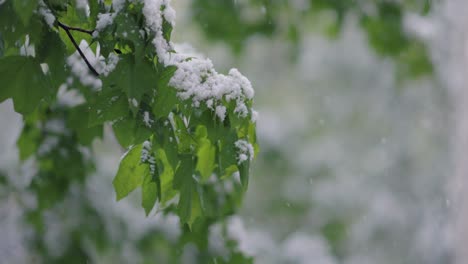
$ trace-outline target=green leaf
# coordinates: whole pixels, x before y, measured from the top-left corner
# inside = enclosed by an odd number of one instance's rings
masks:
[[[29,22],[34,10],[36,9],[38,2],[37,0],[13,0],[13,6],[16,12],[21,19],[23,24],[23,25],[28,26]]]
[[[180,194],[179,203],[177,207],[177,211],[182,223],[187,223],[190,227],[196,219],[202,215],[202,211],[200,202],[200,198],[197,189],[197,184],[193,177],[194,167],[194,163],[193,159],[191,155],[182,155],[181,158],[179,167],[178,167],[174,177],[174,188],[179,190]]]
[[[27,124],[23,127],[23,128],[22,132],[16,143],[19,151],[20,160],[23,161],[30,157],[37,149],[38,139],[39,141],[40,135],[40,131],[32,126]]]
[[[191,155],[181,155],[180,157],[180,161],[179,166],[178,166],[174,176],[174,183],[173,181],[174,188],[179,190],[181,189],[184,182],[187,178],[191,178],[193,174],[194,170],[194,164],[193,159]]]
[[[154,103],[152,107],[153,113],[157,119],[163,117],[167,117],[169,113],[173,110],[175,106],[179,101],[177,97],[177,92],[175,88],[169,86],[168,83],[170,79],[173,75],[177,68],[178,67],[172,66],[164,68],[158,76],[157,86],[157,90]]]
[[[40,101],[49,95],[49,89],[46,84],[46,80],[39,64],[34,58],[21,56],[8,56],[0,59],[0,78],[2,81],[2,87],[0,90],[0,102],[13,97],[14,107],[15,111],[19,113],[26,114],[32,112],[36,107]]]
[[[251,161],[247,160],[243,162],[238,166],[239,168],[240,178],[242,186],[245,192],[247,190],[249,181],[249,174],[250,162]]]
[[[198,141],[197,160],[196,169],[201,175],[203,181],[206,181],[211,175],[214,169],[215,165],[215,159],[216,149],[207,138],[207,132],[205,126],[197,126],[196,136]]]
[[[141,164],[141,155],[142,145],[136,145],[129,150],[123,157],[120,163],[118,171],[113,181],[113,185],[116,192],[116,197],[117,201],[118,201],[125,197],[134,190],[142,184],[144,178],[149,172],[149,164]]]
[[[159,171],[159,176],[161,184],[161,194],[160,201],[163,206],[164,204],[170,200],[178,193],[174,190],[173,186],[174,174],[174,170],[169,161],[167,157],[166,152],[161,148],[156,149],[156,157],[157,167]]]
[[[58,89],[61,84],[65,82],[65,81],[68,76],[66,73],[66,65],[65,60],[66,52],[66,48],[60,37],[57,32],[53,31],[50,29],[46,29],[43,34],[40,42],[38,47],[36,51],[36,55],[37,59],[40,63],[46,63],[48,66],[48,71],[46,74],[50,76],[54,89]]]
[[[90,127],[102,124],[106,121],[113,121],[127,116],[129,110],[128,106],[128,102],[125,94],[120,91],[112,89],[105,89],[97,95],[96,101],[91,104],[90,109],[89,123],[88,124]]]
[[[142,120],[136,119],[131,115],[127,113],[127,116],[118,119],[113,125],[113,129],[116,137],[121,146],[126,147],[130,146],[132,144],[139,144],[143,142],[151,136],[151,130],[144,124]]]
[[[196,188],[196,183],[192,177],[188,177],[183,183],[180,192],[180,196],[178,208],[178,214],[182,223],[187,223],[190,228],[197,218],[202,216],[202,211],[199,194]]]
[[[96,137],[102,138],[103,132],[103,126],[101,125],[92,126],[88,126],[89,120],[89,112],[86,104],[82,104],[82,105],[72,108],[69,113],[67,123],[69,128],[73,129],[77,136],[79,142],[84,145],[90,145]]]
[[[157,200],[158,196],[158,188],[157,181],[155,181],[153,176],[149,173],[147,173],[143,181],[142,188],[142,206],[145,210],[146,216],[148,216],[155,204]]]
[[[162,28],[163,34],[164,39],[169,42],[171,37],[171,34],[173,29],[171,23],[164,19]]]
[[[124,118],[117,120],[112,126],[114,133],[115,136],[121,146],[126,148],[130,146],[133,142],[134,140],[134,136],[135,120],[131,118],[127,117],[124,117]]]
[[[126,93],[129,99],[134,99],[139,102],[145,93],[149,93],[156,85],[157,78],[155,70],[151,62],[146,59],[136,62],[134,56],[130,54],[123,55],[120,55],[120,59],[115,69],[110,73],[108,77],[104,79],[104,86],[118,87],[121,90]]]
[[[42,17],[36,14],[32,15],[29,25],[24,25],[20,18],[15,11],[12,1],[7,1],[1,5],[0,10],[0,18],[1,32],[4,43],[4,55],[18,55],[20,52],[20,47],[18,43],[22,45],[25,41],[25,36],[28,35],[29,39],[29,43],[39,44],[37,42],[40,38],[43,26]]]

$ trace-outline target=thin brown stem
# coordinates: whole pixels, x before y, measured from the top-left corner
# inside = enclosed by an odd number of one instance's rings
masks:
[[[59,21],[57,21],[58,26],[62,28],[70,39],[72,43],[79,53],[82,58],[85,62],[89,69],[95,76],[99,76],[99,74],[90,63],[76,42],[74,38],[70,32],[70,30],[73,30],[82,32],[90,34],[92,34],[92,31],[82,29],[78,28],[70,27],[64,24]]]
[[[57,21],[59,26],[63,28],[68,30],[72,30],[81,32],[86,33],[90,35],[92,35],[94,31],[95,30],[88,30],[80,28],[69,26],[64,24],[59,21]]]

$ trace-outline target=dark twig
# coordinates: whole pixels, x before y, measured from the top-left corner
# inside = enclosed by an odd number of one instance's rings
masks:
[[[65,30],[66,33],[81,56],[87,65],[90,70],[95,76],[99,76],[99,74],[93,67],[87,59],[83,52],[82,51],[79,47],[75,40],[70,32],[70,30],[74,30],[90,34],[94,31],[90,31],[78,28],[70,27],[64,24],[59,21],[57,21],[58,26]]]
[[[64,24],[59,21],[57,21],[60,27],[64,28],[64,29],[77,31],[89,34],[90,35],[92,35],[94,31],[95,30],[88,30],[80,28],[69,26]]]

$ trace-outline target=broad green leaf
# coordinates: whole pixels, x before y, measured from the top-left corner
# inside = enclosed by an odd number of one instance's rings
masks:
[[[161,148],[156,149],[156,157],[157,167],[160,171],[159,172],[159,176],[161,184],[161,194],[160,201],[163,206],[164,204],[170,200],[176,195],[176,191],[175,191],[173,186],[174,176],[174,170],[169,161],[166,155],[166,152]]]
[[[197,184],[193,178],[194,168],[194,163],[193,159],[191,155],[183,155],[180,160],[180,164],[178,167],[174,176],[174,182],[173,184],[174,188],[180,191],[179,202],[177,207],[177,211],[182,223],[186,223],[190,226],[198,217],[202,215],[202,212],[199,195],[197,191]]]
[[[136,63],[134,56],[130,54],[120,55],[120,59],[115,69],[110,73],[108,77],[104,79],[104,86],[118,87],[121,90],[126,93],[129,99],[139,102],[144,94],[150,92],[156,85],[157,78],[155,70],[151,62],[146,59],[144,59]]]
[[[98,94],[95,102],[91,103],[90,110],[89,123],[87,124],[91,127],[104,123],[106,121],[112,121],[120,119],[127,116],[129,110],[128,106],[128,102],[125,94],[120,91],[112,89],[105,89]]]
[[[125,46],[130,46],[137,63],[144,59],[145,55],[145,49],[149,43],[145,43],[143,38],[140,32],[140,28],[136,19],[134,15],[130,15],[124,12],[120,12],[113,21],[116,26],[115,33],[114,31],[113,35],[118,43]]]
[[[38,2],[38,0],[13,0],[13,5],[16,12],[21,19],[23,25],[28,26],[29,22],[34,10],[36,9]]]
[[[237,150],[235,146],[235,141],[236,143],[237,137],[235,131],[230,131],[225,134],[225,139],[218,144],[218,164],[222,177],[228,177],[232,175],[232,170],[227,170],[232,166],[237,166]]]
[[[66,65],[65,60],[66,52],[66,48],[64,44],[57,33],[49,29],[44,30],[44,31],[37,49],[36,50],[36,56],[37,60],[41,63],[46,63],[48,67],[48,72],[45,73],[50,77],[54,89],[58,89],[59,86],[66,81],[67,76],[66,71]]]
[[[32,112],[36,107],[40,101],[50,95],[50,90],[47,86],[45,77],[38,62],[34,58],[21,56],[8,56],[0,59],[0,78],[2,86],[0,90],[0,102],[13,97],[14,107],[16,112],[24,114]]]
[[[175,172],[173,186],[174,184],[174,189],[176,189],[180,190],[183,184],[183,183],[187,178],[191,178],[193,174],[194,170],[194,165],[193,158],[189,155],[181,155],[180,158],[180,162]]]
[[[99,12],[101,11],[100,6],[99,0],[88,0],[89,5],[90,9],[90,13],[89,17],[91,20],[92,24],[92,28],[96,27],[95,26],[96,19]]]
[[[3,55],[5,51],[5,45],[2,35],[1,31],[0,33],[0,58],[4,56]]]
[[[248,160],[246,160],[239,165],[239,170],[241,183],[243,188],[244,188],[244,191],[246,191],[248,186],[249,180],[249,175],[250,161]]]
[[[117,140],[122,147],[128,147],[132,144],[134,140],[134,136],[135,120],[129,117],[125,117],[121,119],[120,119],[113,123],[112,127]]]
[[[156,96],[152,108],[154,114],[157,119],[163,117],[167,117],[171,111],[179,101],[177,97],[177,92],[175,88],[169,86],[168,83],[177,68],[174,66],[171,66],[164,68],[158,76]]]
[[[175,126],[174,134],[177,139],[179,153],[183,153],[187,154],[192,152],[192,148],[195,143],[195,139],[186,126],[182,118],[178,115],[173,115]]]
[[[144,209],[147,216],[148,216],[155,204],[158,198],[158,192],[159,192],[157,183],[153,177],[149,172],[148,174],[146,174],[142,184],[142,206]]]
[[[187,223],[190,228],[197,218],[202,216],[202,211],[199,194],[197,190],[195,181],[193,177],[189,177],[183,181],[182,187],[180,191],[180,197],[178,207],[178,214],[182,223]]]
[[[116,192],[116,197],[117,201],[118,201],[125,197],[134,190],[142,184],[144,178],[149,172],[149,164],[141,164],[141,155],[142,145],[136,145],[131,148],[124,156],[121,160],[117,174],[113,181],[113,185]]]
[[[214,169],[215,165],[215,159],[216,149],[207,138],[207,134],[206,127],[201,125],[197,127],[196,136],[198,141],[197,160],[196,169],[201,175],[203,181],[206,181],[211,175]]]
[[[143,142],[151,136],[151,130],[144,124],[142,120],[136,119],[131,115],[130,116],[127,112],[127,116],[118,119],[114,122],[113,126],[113,130],[116,137],[121,146],[126,147],[132,144],[139,144]]]
[[[21,134],[16,143],[19,151],[20,160],[23,161],[30,157],[37,150],[37,146],[40,135],[40,131],[32,126],[26,124],[23,128]]]
[[[90,145],[95,138],[102,138],[103,132],[103,125],[88,126],[89,120],[89,111],[86,104],[85,104],[72,108],[70,111],[67,122],[68,127],[72,128],[76,134],[79,142],[84,145]]]
[[[167,21],[164,18],[162,27],[163,35],[164,39],[169,42],[171,38],[171,34],[173,29],[171,24]]]

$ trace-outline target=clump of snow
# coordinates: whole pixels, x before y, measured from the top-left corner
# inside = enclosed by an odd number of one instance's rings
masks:
[[[96,90],[100,90],[102,86],[102,81],[98,77],[93,75],[90,71],[88,67],[83,59],[80,55],[78,51],[77,51],[71,55],[67,58],[67,63],[70,67],[73,74],[78,77],[80,81],[83,85],[90,86]],[[98,60],[96,56],[89,46],[86,40],[82,40],[79,46],[81,50],[89,62],[93,66],[98,64]]]
[[[240,164],[247,160],[252,160],[254,156],[254,149],[253,147],[248,141],[244,140],[237,140],[235,143],[235,145],[238,150],[238,164]]]
[[[126,1],[127,0],[113,0],[112,2],[112,6],[115,12],[119,12],[123,7]]]
[[[24,44],[20,47],[20,55],[24,56],[28,56],[35,57],[35,49],[34,44],[30,43],[29,35],[26,35]]]
[[[99,13],[98,16],[96,23],[95,31],[93,33],[93,37],[96,37],[95,38],[99,36],[99,32],[101,31],[113,23],[115,18],[120,11],[121,11],[125,4],[126,0],[113,0],[112,2],[112,6],[113,12],[111,13]]]
[[[88,0],[76,0],[76,5],[77,9],[81,9],[85,11],[86,15],[89,16],[90,14],[90,9],[89,5]]]
[[[144,163],[148,161],[150,156],[151,156],[151,149],[152,145],[150,141],[146,140],[147,141],[144,141],[142,145],[141,158],[140,157],[141,163]]]
[[[133,99],[129,99],[131,103],[135,108],[138,107],[138,100],[137,102],[136,98],[131,98]]]
[[[258,119],[259,113],[256,111],[252,109],[251,117],[251,121],[254,123],[256,123]]]
[[[46,122],[44,126],[44,129],[45,131],[57,134],[63,134],[66,132],[66,128],[65,123],[63,119],[59,119],[55,118],[56,119],[51,119]]]
[[[107,59],[107,63],[105,60],[103,56],[101,56],[99,57],[100,65],[99,73],[105,75],[103,76],[108,76],[110,72],[112,72],[115,68],[116,67],[119,60],[119,56],[118,55],[114,53],[110,53]]]
[[[148,111],[145,111],[143,114],[143,121],[147,127],[151,128],[151,127],[154,122],[154,120],[152,120],[150,116]]]
[[[44,155],[48,153],[58,145],[59,141],[58,137],[56,136],[50,135],[45,138],[41,144],[38,149],[38,155],[40,156]]]
[[[141,160],[141,163],[148,163],[150,168],[150,174],[153,176],[156,170],[156,164],[154,156],[153,156],[151,151],[152,145],[150,141],[146,140],[147,141],[143,142],[140,160]]]
[[[47,63],[41,63],[40,66],[42,71],[46,76],[49,72],[49,67]]]
[[[101,31],[107,27],[108,26],[112,24],[117,14],[118,13],[99,13],[97,18],[95,30],[93,33],[93,37],[95,38],[98,37],[100,31]]]
[[[226,107],[221,105],[219,105],[217,106],[215,111],[217,116],[222,120],[224,120],[226,115]]]
[[[215,70],[211,61],[207,59],[189,58],[178,62],[173,61],[169,63],[177,66],[177,69],[170,81],[169,84],[177,89],[179,98],[183,100],[192,99],[194,107],[199,107],[201,102],[205,102],[209,106],[213,104],[213,100],[220,102],[223,98],[228,102],[232,100],[236,101],[236,106],[235,111],[240,116],[245,118],[248,114],[248,109],[244,102],[247,99],[252,99],[254,94],[252,87],[248,79],[241,75],[237,69],[231,69],[228,75],[218,74]],[[223,121],[225,115],[218,115]]]
[[[44,2],[42,1],[43,0],[39,1],[39,14],[42,16],[49,27],[52,28],[54,27],[55,17],[52,13],[50,9],[46,6]]]
[[[173,65],[178,68],[169,82],[169,84],[177,89],[179,98],[183,100],[192,99],[194,107],[198,107],[204,102],[210,109],[214,110],[220,119],[224,120],[225,116],[225,112],[221,106],[221,100],[224,99],[228,102],[232,101],[236,101],[235,113],[242,117],[247,117],[249,111],[245,101],[254,97],[254,91],[249,80],[236,69],[231,69],[228,75],[219,74],[215,70],[211,60],[202,58],[192,57],[193,54],[175,53],[173,44],[164,38],[162,25],[164,20],[174,26],[175,13],[170,4],[170,0],[145,0],[144,3],[143,13],[146,19],[146,23],[149,29],[154,32],[155,36],[153,41],[158,57],[166,66]]]
[[[96,71],[100,74],[106,76],[114,70],[119,60],[118,55],[111,53],[107,59],[107,61],[100,53],[100,46],[98,45],[96,49],[96,55],[89,46],[86,40],[82,40],[79,46],[86,58]],[[78,51],[77,51],[67,58],[67,63],[70,67],[72,72],[75,76],[79,78],[80,82],[84,85],[93,87],[96,90],[100,90],[102,86],[102,81],[96,76],[91,73],[83,58],[81,56]]]

